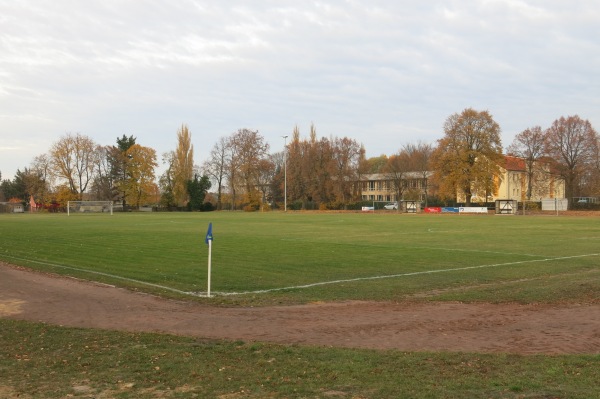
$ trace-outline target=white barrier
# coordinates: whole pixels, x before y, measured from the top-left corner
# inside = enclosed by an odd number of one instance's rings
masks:
[[[488,213],[488,211],[487,207],[459,207],[459,213]]]

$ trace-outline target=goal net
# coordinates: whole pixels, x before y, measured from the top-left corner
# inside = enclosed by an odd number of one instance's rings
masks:
[[[67,206],[67,211],[68,215],[74,214],[87,213],[103,213],[113,215],[113,206],[112,201],[68,201]]]

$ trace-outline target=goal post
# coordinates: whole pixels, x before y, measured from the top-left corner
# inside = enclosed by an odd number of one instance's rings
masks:
[[[106,213],[112,215],[113,213],[113,205],[112,201],[68,201],[67,206],[67,213],[69,217],[72,213],[76,214],[83,213]]]

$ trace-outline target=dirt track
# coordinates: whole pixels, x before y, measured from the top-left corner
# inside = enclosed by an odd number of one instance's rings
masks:
[[[34,272],[0,263],[0,317],[44,322],[58,325],[116,330],[157,332],[208,338],[362,348],[430,351],[504,352],[530,354],[600,353],[600,304],[562,306],[505,304],[501,305],[448,303],[419,304],[370,302],[347,302],[278,307],[244,308],[219,308],[188,302],[167,300],[112,287]]]

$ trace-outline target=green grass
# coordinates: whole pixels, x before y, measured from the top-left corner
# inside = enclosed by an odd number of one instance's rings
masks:
[[[74,276],[168,296],[216,304],[241,305],[283,304],[341,300],[514,302],[573,303],[599,302],[600,285],[600,218],[573,217],[419,215],[343,213],[221,213],[186,213],[91,215],[0,215],[0,260],[44,271]],[[599,355],[532,356],[456,353],[410,353],[203,340],[154,334],[139,334],[57,327],[0,318],[0,397],[41,398],[86,397],[137,398],[390,398],[599,398],[600,360]],[[198,297],[206,290],[207,248],[203,241],[209,221],[214,227],[212,298]]]
[[[600,396],[600,356],[525,356],[498,354],[405,353],[396,351],[382,351],[290,346],[255,343],[210,341],[154,334],[124,333],[54,327],[18,321],[0,320],[0,398],[60,398],[71,397],[92,398],[333,398],[515,398],[591,398]]]
[[[356,299],[401,301],[409,299],[483,301],[490,302],[576,302],[597,300],[600,287],[600,222],[597,218],[564,217],[369,214],[357,213],[136,213],[108,215],[76,215],[72,216],[48,214],[0,215],[0,260],[47,271],[110,283],[169,296],[185,296],[214,303],[240,304],[293,303]],[[209,221],[214,227],[212,288],[215,298],[201,299],[207,288],[207,248],[204,238]]]

